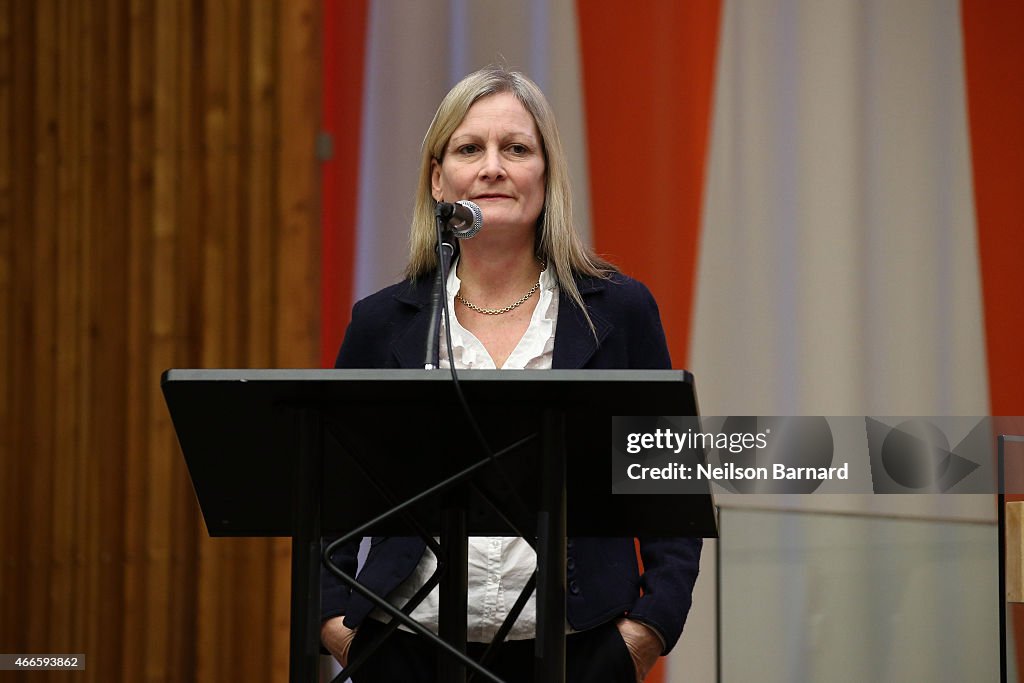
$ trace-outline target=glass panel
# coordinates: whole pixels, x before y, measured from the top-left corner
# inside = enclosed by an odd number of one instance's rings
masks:
[[[721,682],[774,681],[852,682],[877,681],[997,681],[999,677],[999,607],[996,528],[995,524],[898,519],[834,514],[725,509],[720,514],[721,536],[719,543]]]

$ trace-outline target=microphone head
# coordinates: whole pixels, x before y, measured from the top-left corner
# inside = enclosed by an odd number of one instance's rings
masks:
[[[464,221],[458,225],[450,225],[455,236],[459,239],[469,239],[473,237],[481,230],[483,223],[483,218],[482,211],[478,205],[471,201],[465,200],[460,200],[455,203],[466,208],[472,216],[472,222]]]

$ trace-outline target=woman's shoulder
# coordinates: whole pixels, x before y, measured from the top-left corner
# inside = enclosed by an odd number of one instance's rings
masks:
[[[375,317],[382,314],[391,315],[409,307],[416,309],[422,307],[429,296],[429,284],[425,278],[403,280],[386,287],[357,301],[353,308],[353,320],[358,316],[364,316]]]
[[[387,287],[357,301],[353,307],[350,321],[335,366],[341,368],[388,367],[393,360],[391,347],[393,342],[406,330],[423,308],[424,285],[422,281],[406,280]],[[429,287],[425,287],[426,298],[429,298]]]
[[[626,296],[636,296],[649,297],[651,294],[648,288],[644,283],[621,272],[615,271],[609,275],[608,281],[615,290]]]
[[[657,303],[645,283],[617,271],[602,277],[578,277],[576,281],[590,317],[602,337],[598,353],[592,361],[593,367],[646,368],[668,369],[671,365]]]
[[[583,275],[576,278],[579,291],[590,304],[592,300],[603,305],[635,311],[638,307],[645,308],[656,305],[653,295],[644,283],[619,271],[612,271],[603,277]]]

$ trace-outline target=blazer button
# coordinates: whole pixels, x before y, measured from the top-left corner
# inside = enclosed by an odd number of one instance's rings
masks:
[[[575,562],[573,557],[568,557],[566,562],[566,566],[568,571],[571,572],[574,570],[575,566]]]
[[[574,595],[578,595],[580,591],[578,584],[574,581],[569,582],[569,588],[570,592]]]
[[[573,547],[573,541],[572,539],[568,539],[566,542],[566,545],[567,549],[572,549]]]

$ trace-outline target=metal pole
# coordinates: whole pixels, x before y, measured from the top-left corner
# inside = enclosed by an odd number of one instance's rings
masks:
[[[290,649],[289,683],[316,683],[319,679],[319,633],[320,583],[319,578],[321,477],[323,458],[324,436],[323,422],[317,409],[304,408],[299,414],[298,464],[294,473],[292,503],[293,514]]]
[[[445,572],[441,580],[439,599],[439,637],[460,653],[466,654],[467,622],[468,547],[467,517],[464,502],[464,489],[459,487],[454,491],[448,494],[446,504],[442,512],[441,561],[445,563]],[[444,683],[466,683],[466,667],[452,656],[443,655],[438,658],[438,680]]]
[[[566,571],[566,490],[565,449],[565,417],[563,413],[550,409],[545,411],[543,418],[542,478],[540,508],[538,512],[537,575],[537,625],[535,659],[535,679],[542,683],[562,683],[565,678]]]

